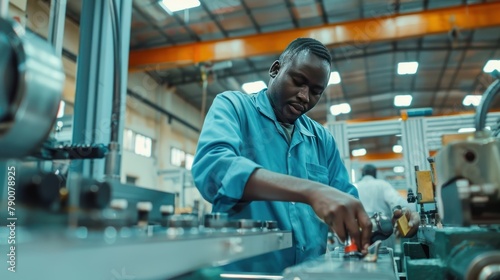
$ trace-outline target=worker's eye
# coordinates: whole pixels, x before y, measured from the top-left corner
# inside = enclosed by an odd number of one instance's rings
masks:
[[[303,79],[297,78],[293,77],[295,78],[292,78],[292,80],[295,86],[299,86],[299,87],[304,85],[304,83]]]
[[[316,90],[312,91],[313,95],[318,96],[320,96],[321,95],[323,91],[321,90]]]
[[[320,96],[323,92],[324,89],[323,88],[314,86],[315,87],[312,87],[310,91],[312,95],[316,96]]]

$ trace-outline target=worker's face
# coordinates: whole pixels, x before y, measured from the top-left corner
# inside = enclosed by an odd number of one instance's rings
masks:
[[[269,73],[271,77],[267,92],[277,118],[280,122],[293,124],[297,118],[311,109],[317,104],[328,82],[331,69],[329,63],[306,50],[298,53],[291,59],[282,63],[275,61],[270,68]]]

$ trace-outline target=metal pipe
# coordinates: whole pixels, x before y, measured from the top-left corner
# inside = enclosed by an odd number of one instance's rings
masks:
[[[54,53],[58,58],[62,57],[65,20],[66,8],[67,0],[51,0],[50,9],[49,25],[48,34],[48,41],[54,49]],[[37,163],[40,170],[50,170],[52,167],[52,162],[46,161],[41,161]],[[49,137],[53,138],[55,134],[55,128],[50,131]]]
[[[66,8],[67,0],[51,0],[50,11],[49,31],[48,36],[48,40],[54,48],[57,56],[61,57],[63,47],[63,43],[65,20]]]
[[[127,89],[127,95],[128,95],[134,98],[162,114],[166,115],[168,118],[170,123],[173,119],[173,121],[177,121],[181,124],[194,131],[195,132],[199,133],[200,131],[199,129],[185,121],[181,118],[173,114],[159,106],[155,103],[143,97],[137,93]],[[77,58],[77,56],[67,50],[63,49],[63,55],[67,58],[74,62],[76,62]]]
[[[9,4],[9,0],[0,0],[0,18],[7,18],[8,16]]]
[[[500,79],[495,80],[486,90],[483,95],[480,103],[476,110],[475,119],[475,124],[476,132],[482,131],[485,127],[486,121],[486,116],[488,112],[490,106],[494,98],[500,91]]]
[[[200,123],[204,124],[203,123],[205,118],[205,114],[207,97],[208,83],[208,79],[207,75],[208,75],[206,68],[203,66],[201,70],[202,74],[202,95],[201,114],[201,119]]]
[[[112,28],[113,37],[114,45],[114,62],[113,85],[113,100],[111,128],[111,142],[118,142],[118,131],[120,119],[121,93],[121,79],[122,81],[121,73],[122,65],[121,52],[121,48],[120,41],[121,43],[120,32],[120,21],[115,0],[109,0],[110,4],[110,8]]]
[[[140,101],[144,104],[167,116],[169,124],[172,121],[176,121],[190,129],[198,134],[201,130],[190,124],[181,118],[173,114],[161,107],[155,103],[149,100],[137,93],[128,89],[127,90],[127,94],[132,97]]]
[[[120,20],[117,6],[115,0],[109,0],[112,29],[113,39],[114,66],[113,79],[113,97],[112,102],[111,125],[111,131],[109,148],[109,152],[106,160],[105,175],[115,179],[120,179],[120,171],[121,155],[119,139],[121,115],[121,106],[122,102],[121,98],[121,85],[122,77],[121,72],[122,66],[121,49],[120,26]]]

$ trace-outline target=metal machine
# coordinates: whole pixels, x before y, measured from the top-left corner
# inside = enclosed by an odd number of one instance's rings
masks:
[[[408,192],[408,201],[419,205],[421,224],[417,235],[409,239],[403,239],[403,261],[399,265],[392,251],[382,247],[375,262],[364,259],[346,258],[347,254],[343,247],[337,247],[332,251],[321,257],[287,269],[284,274],[284,279],[394,279],[423,280],[436,279],[491,280],[500,279],[500,141],[497,131],[490,132],[484,130],[486,113],[490,102],[500,90],[500,80],[496,80],[486,91],[476,114],[476,133],[467,140],[454,141],[443,146],[435,158],[427,158],[431,170],[415,169],[416,192]]]
[[[0,163],[3,175],[0,185],[0,237],[0,247],[7,259],[7,269],[0,270],[0,279],[167,279],[207,266],[217,265],[292,246],[291,233],[279,230],[275,221],[230,220],[222,213],[203,216],[174,214],[174,195],[121,183],[112,177],[102,180],[58,169],[49,171],[40,167],[39,163],[56,160],[92,159],[108,157],[107,169],[115,171],[119,159],[117,130],[113,133],[110,145],[91,143],[87,144],[60,146],[51,138],[64,80],[61,60],[49,43],[27,31],[15,22],[0,18]],[[419,236],[404,245],[406,279],[471,279],[492,280],[500,278],[500,140],[484,130],[484,119],[490,102],[500,89],[498,80],[487,89],[476,116],[476,134],[471,139],[447,144],[435,157],[436,177],[427,172],[419,172],[416,177],[419,188],[415,198],[421,206],[422,225]],[[392,249],[380,248],[380,240],[392,233],[392,224],[388,227],[381,215],[372,217],[375,232],[370,254],[363,258],[339,247],[319,258],[288,269],[284,272],[283,279],[329,279],[333,277],[359,279],[397,279],[399,275]],[[114,107],[112,124],[119,129],[117,113]],[[437,210],[424,210],[424,204],[437,204]],[[115,75],[115,84],[122,84]]]
[[[15,158],[27,156],[39,149],[47,138],[56,118],[65,77],[62,67],[62,60],[57,57],[49,44],[33,34],[24,30],[20,25],[13,21],[0,19],[0,49],[2,54],[0,58],[0,75],[1,79],[0,88],[0,144],[2,148],[0,152],[0,158]]]
[[[85,160],[103,158],[116,149],[117,134],[113,133],[110,146],[96,143],[61,146],[51,137],[65,79],[61,59],[48,42],[26,30],[17,23],[0,17],[0,123],[0,166],[2,170],[0,186],[0,237],[0,246],[5,266],[0,270],[0,279],[166,279],[208,266],[218,265],[292,246],[291,232],[280,231],[274,221],[229,220],[223,214],[204,217],[196,215],[174,215],[174,194],[123,184],[113,177],[98,179],[58,167],[54,160]],[[120,159],[115,153],[109,159],[115,161]],[[46,162],[51,163],[51,168],[42,168]],[[115,164],[107,164],[107,169],[114,169]],[[111,123],[118,129],[117,121]]]
[[[303,280],[312,279],[316,280],[339,279],[364,279],[397,280],[397,270],[394,261],[392,249],[385,247],[377,248],[380,243],[375,243],[374,250],[377,255],[376,261],[370,260],[369,261],[363,260],[346,258],[343,248],[338,247],[333,251],[328,253],[321,257],[287,269],[285,270],[283,279],[298,280]]]
[[[494,96],[500,92],[500,80],[496,80],[486,91],[476,113],[476,132],[465,140],[453,141],[443,147],[435,157],[437,179],[435,193],[437,204],[438,216],[441,220],[442,228],[437,224],[423,225],[420,230],[418,242],[408,242],[405,246],[407,276],[408,280],[419,279],[464,279],[469,280],[476,279],[487,280],[500,279],[500,139],[495,137],[495,133],[485,130],[485,117]]]
[[[391,218],[386,216],[381,213],[375,213],[370,219],[372,223],[372,244],[368,249],[368,255],[362,256],[356,246],[348,237],[345,243],[340,245],[332,241],[329,246],[329,251],[324,255],[295,266],[286,269],[283,273],[283,279],[300,280],[353,279],[372,279],[395,280],[399,279],[397,267],[392,249],[381,245],[382,241],[390,236],[393,232],[393,227]],[[332,233],[330,238],[334,239]]]

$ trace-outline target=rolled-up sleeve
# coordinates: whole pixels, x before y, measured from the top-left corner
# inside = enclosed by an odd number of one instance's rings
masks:
[[[228,98],[228,93],[217,95],[206,117],[199,140],[197,150],[193,164],[192,171],[193,176],[196,186],[204,198],[213,204],[216,211],[227,212],[237,204],[241,200],[245,186],[249,178],[254,171],[261,166],[249,159],[241,156],[240,149],[244,144],[241,127],[241,123],[246,120],[245,116],[238,115],[239,110],[242,105],[237,103],[237,99]]]

